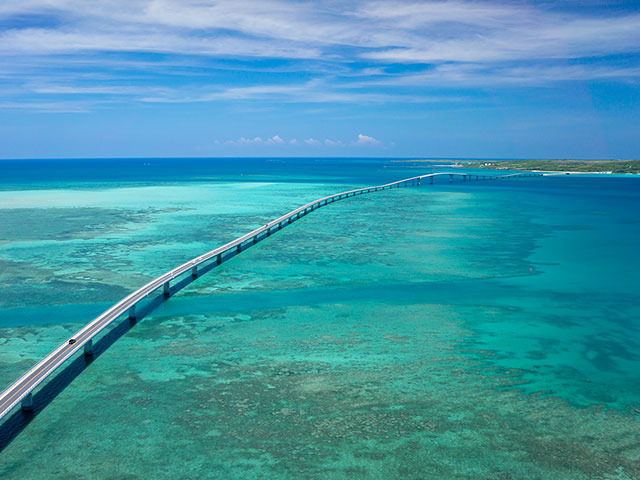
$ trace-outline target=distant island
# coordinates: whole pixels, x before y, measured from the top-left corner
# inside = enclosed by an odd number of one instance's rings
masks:
[[[429,163],[443,167],[460,167],[505,170],[520,170],[554,172],[597,173],[624,174],[640,174],[640,160],[579,160],[557,159],[531,160],[462,160],[458,161],[450,160],[403,160],[399,162]]]

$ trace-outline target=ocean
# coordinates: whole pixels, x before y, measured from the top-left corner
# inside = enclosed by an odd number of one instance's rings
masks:
[[[167,301],[155,300],[157,308],[133,325],[124,319],[100,337],[93,360],[80,355],[35,394],[35,415],[25,415],[18,409],[0,422],[0,479],[84,478],[393,479],[640,479],[640,177],[573,175],[461,183],[442,180],[419,188],[394,189],[351,198],[323,207],[199,278]],[[32,365],[102,311],[149,280],[191,258],[223,244],[311,200],[335,192],[448,169],[390,159],[230,158],[218,159],[0,160],[0,388],[4,389]]]

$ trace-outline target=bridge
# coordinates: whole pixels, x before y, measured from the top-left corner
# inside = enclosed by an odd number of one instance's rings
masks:
[[[118,302],[87,324],[30,369],[0,394],[0,420],[21,402],[22,410],[33,410],[33,390],[45,380],[80,349],[84,349],[84,355],[93,356],[93,338],[118,318],[126,314],[130,320],[136,320],[136,305],[156,290],[161,289],[166,299],[178,290],[172,289],[170,284],[183,274],[189,274],[195,279],[199,274],[199,267],[208,266],[215,267],[304,216],[324,206],[353,196],[371,193],[389,189],[422,185],[426,182],[433,184],[435,177],[443,176],[452,182],[455,177],[461,177],[463,182],[526,177],[534,177],[548,175],[539,173],[520,173],[505,175],[482,175],[463,173],[436,173],[412,177],[383,185],[356,189],[334,194],[314,200],[226,244],[192,259],[154,279]]]

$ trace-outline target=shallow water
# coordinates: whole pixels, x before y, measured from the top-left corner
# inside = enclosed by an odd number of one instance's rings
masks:
[[[71,476],[110,478],[603,478],[628,479],[640,477],[639,260],[634,247],[640,232],[640,190],[634,177],[549,177],[393,190],[349,199],[319,210],[198,279],[122,334],[59,393],[17,435],[6,428],[21,412],[6,421],[0,465],[1,478],[67,478]],[[21,179],[14,171],[0,193],[0,385],[6,386],[81,325],[146,280],[314,198],[359,184],[366,170],[371,184],[410,176],[416,171],[383,161],[361,162],[336,170],[334,164],[316,165],[304,179],[301,166],[280,167],[264,182],[229,172],[238,165],[211,168],[207,180],[172,176],[144,181],[136,176],[96,180],[89,178]]]

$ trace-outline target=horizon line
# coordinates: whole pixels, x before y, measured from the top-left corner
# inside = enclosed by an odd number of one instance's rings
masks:
[[[431,160],[436,161],[440,160],[453,161],[478,160],[511,161],[543,160],[560,161],[638,161],[640,158],[580,158],[558,157],[452,157],[438,156],[434,157],[420,156],[277,156],[244,155],[240,156],[168,156],[164,157],[154,156],[123,156],[117,157],[99,156],[47,157],[18,157],[4,158],[0,157],[0,161],[19,161],[42,160],[161,160],[184,159],[266,159],[357,159],[402,160]]]

